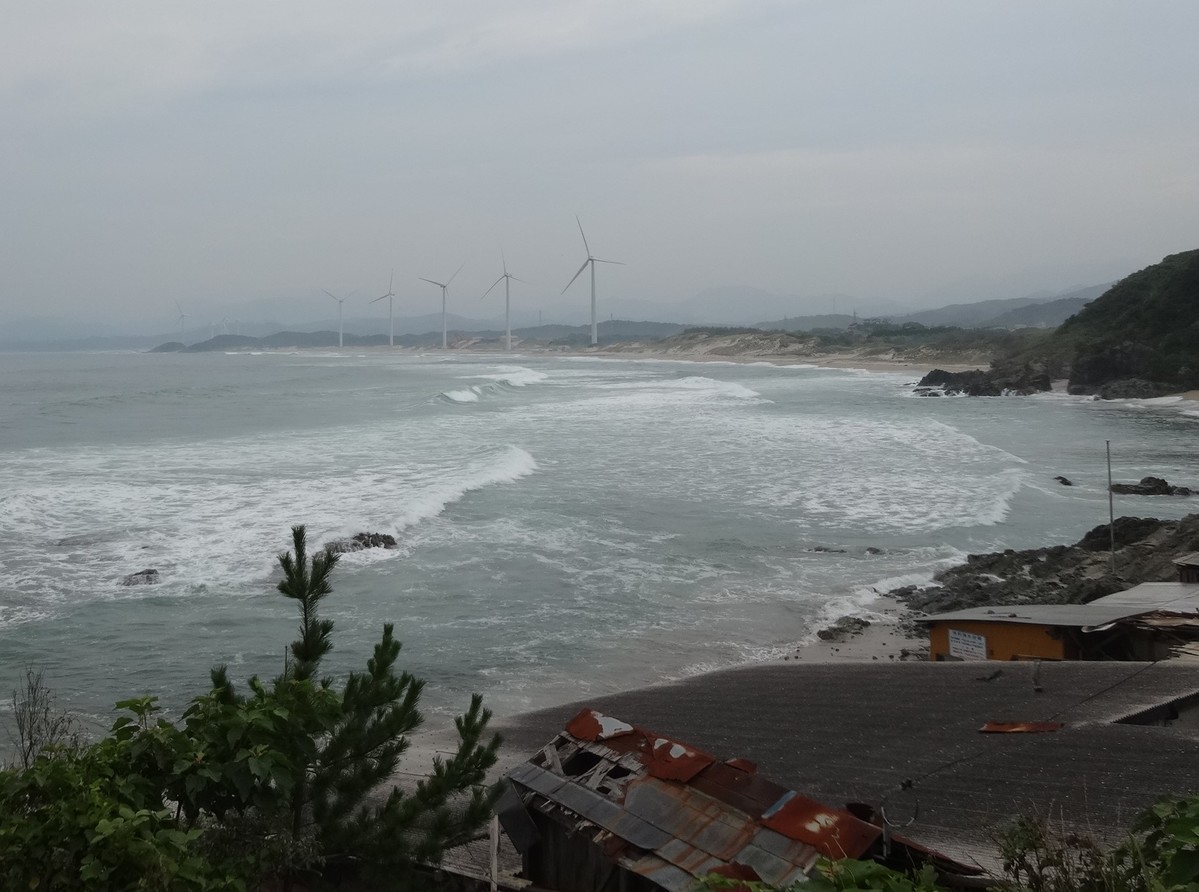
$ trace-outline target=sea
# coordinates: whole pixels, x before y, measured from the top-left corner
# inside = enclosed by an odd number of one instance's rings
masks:
[[[499,716],[784,655],[841,615],[870,615],[879,595],[963,561],[968,553],[1069,543],[1108,518],[1106,446],[1117,481],[1150,475],[1199,486],[1199,404],[1173,399],[1103,402],[1056,393],[1031,397],[955,398],[918,396],[914,374],[771,364],[548,355],[346,351],[321,352],[0,354],[0,725],[26,666],[43,670],[60,703],[98,729],[111,723],[116,700],[149,694],[172,716],[206,690],[209,668],[225,663],[235,680],[278,675],[298,623],[294,604],[276,592],[278,554],[289,547],[292,525],[303,524],[315,546],[366,531],[393,534],[399,547],[346,554],[340,561],[321,615],[335,622],[334,647],[323,668],[334,677],[364,665],[386,622],[403,643],[400,665],[428,681],[423,702],[431,724],[448,721],[477,691]],[[1119,496],[1116,514],[1178,517],[1199,507],[1196,499]],[[157,569],[158,585],[121,586],[126,574]]]

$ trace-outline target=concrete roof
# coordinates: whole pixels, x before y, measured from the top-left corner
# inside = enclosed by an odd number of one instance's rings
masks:
[[[699,676],[677,683],[600,697],[519,717],[502,724],[507,759],[522,759],[537,751],[581,707],[590,706],[713,752],[754,760],[763,775],[830,805],[859,801],[876,805],[889,796],[889,813],[899,814],[919,801],[919,820],[901,832],[915,841],[969,863],[976,856],[986,866],[995,866],[994,830],[1021,814],[1039,814],[1104,840],[1120,836],[1138,813],[1163,796],[1199,793],[1199,729],[1129,725],[1112,723],[1167,703],[1199,696],[1199,666],[1183,663],[1140,664],[1115,662],[810,664],[776,662]],[[1062,731],[1032,734],[983,734],[977,729],[990,721],[1064,721]],[[910,793],[897,790],[905,778],[915,781]],[[1039,672],[1040,693],[1034,689],[1034,672]]]
[[[1199,566],[1199,552],[1195,552],[1193,553],[1187,554],[1174,559],[1173,564],[1181,566]]]

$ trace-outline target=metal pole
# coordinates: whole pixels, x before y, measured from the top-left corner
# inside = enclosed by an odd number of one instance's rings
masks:
[[[489,833],[489,847],[490,861],[489,868],[490,892],[498,892],[498,859],[499,837],[499,821],[498,816],[493,816],[490,822]]]
[[[1107,469],[1109,504],[1109,525],[1110,547],[1110,573],[1114,578],[1116,574],[1115,552],[1116,548],[1115,541],[1114,518],[1114,495],[1112,489],[1112,481],[1111,458],[1110,440],[1106,440]]]

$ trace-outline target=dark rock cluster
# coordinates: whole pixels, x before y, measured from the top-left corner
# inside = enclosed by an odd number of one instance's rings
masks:
[[[153,568],[149,568],[125,576],[120,580],[119,584],[125,586],[156,584],[160,583],[160,576],[158,570]]]
[[[869,626],[870,622],[864,618],[853,616],[845,616],[836,621],[833,625],[816,632],[818,638],[825,641],[842,642],[856,635]]]
[[[917,393],[922,395],[947,394],[964,394],[970,396],[1026,395],[1051,390],[1051,383],[1048,373],[1027,367],[1017,369],[989,370],[975,370],[952,372],[934,368],[919,381]]]
[[[1175,580],[1178,575],[1172,559],[1199,549],[1199,514],[1192,514],[1180,520],[1160,520],[1152,518],[1122,517],[1114,521],[1116,576],[1110,572],[1112,531],[1107,524],[1093,528],[1076,544],[969,556],[966,563],[940,573],[931,587],[905,587],[892,593],[913,609],[932,614],[975,607],[1024,604],[1084,603],[1143,582]]]
[[[389,534],[361,532],[350,538],[331,541],[325,546],[327,550],[337,554],[355,552],[370,548],[379,548],[392,549],[397,547],[397,540]]]
[[[1186,496],[1199,494],[1196,490],[1183,486],[1171,485],[1163,478],[1147,476],[1135,484],[1117,483],[1111,484],[1111,491],[1118,494]]]

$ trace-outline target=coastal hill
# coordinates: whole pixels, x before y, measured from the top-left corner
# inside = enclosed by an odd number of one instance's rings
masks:
[[[937,369],[920,383],[976,395],[1046,390],[1052,379],[1067,379],[1070,393],[1095,394],[1103,398],[1148,398],[1199,387],[1199,249],[1172,255],[1117,282],[1051,332],[1029,338],[1011,350],[997,351],[988,371],[948,374]]]
[[[1064,323],[1054,333],[1046,348],[1051,356],[1066,356],[1070,363],[1070,383],[1077,391],[1093,390],[1118,379],[1140,379],[1168,390],[1199,387],[1199,249],[1168,256],[1159,263],[1127,276]]]

